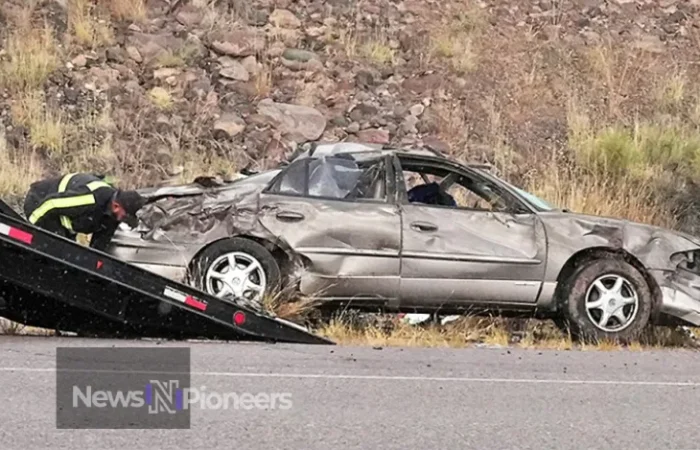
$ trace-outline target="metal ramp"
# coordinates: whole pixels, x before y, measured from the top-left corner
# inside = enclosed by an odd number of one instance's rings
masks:
[[[100,251],[91,249],[36,227],[26,221],[4,202],[0,201],[0,316],[26,325],[99,336],[103,335],[128,337],[197,338],[229,340],[253,340],[313,344],[334,344],[329,340],[315,335],[294,324],[267,316],[126,263]]]

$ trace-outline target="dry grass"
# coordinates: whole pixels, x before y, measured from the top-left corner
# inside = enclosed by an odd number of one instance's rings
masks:
[[[388,346],[415,347],[453,347],[457,348],[466,346],[467,342],[462,335],[445,332],[435,325],[427,326],[415,326],[404,324],[398,324],[388,332],[377,327],[369,327],[365,329],[349,326],[341,320],[333,320],[316,332],[320,335],[326,337],[340,344],[347,345],[359,345],[379,347]]]
[[[387,65],[391,66],[396,64],[397,55],[395,50],[391,45],[387,36],[382,33],[375,33],[374,36],[367,39],[359,46],[358,50],[359,56],[375,64],[382,65]]]
[[[241,168],[236,161],[224,156],[208,154],[197,154],[193,152],[179,152],[174,155],[173,164],[181,168],[182,170],[174,181],[182,183],[189,183],[197,177],[202,176],[214,176],[229,177]]]
[[[384,30],[376,30],[366,35],[361,35],[353,28],[343,28],[338,33],[337,42],[341,48],[344,55],[348,60],[363,59],[373,64],[380,65],[396,65],[398,54],[391,41]]]
[[[66,136],[66,126],[60,112],[55,111],[46,105],[42,91],[34,91],[22,95],[12,106],[12,116],[14,123],[23,125],[28,128],[30,135],[30,142],[35,149],[44,149],[50,154],[60,154],[64,151],[64,147]]]
[[[194,44],[188,43],[176,49],[166,51],[158,56],[155,61],[155,65],[160,68],[167,67],[173,68],[184,67],[191,64],[192,60],[197,54],[199,50]]]
[[[262,307],[263,310],[275,316],[288,320],[296,322],[302,322],[306,320],[310,314],[316,311],[321,302],[318,298],[312,297],[298,297],[290,300],[287,292],[281,292],[274,296],[267,296],[263,298]]]
[[[470,72],[476,68],[478,63],[478,55],[475,49],[473,39],[468,35],[464,33],[454,33],[450,31],[435,34],[431,41],[430,55],[439,58],[444,58],[448,60],[453,70],[462,73]]]
[[[187,63],[185,58],[178,52],[172,51],[168,51],[161,54],[157,57],[155,62],[157,67],[162,68],[171,68],[184,67]]]
[[[143,22],[147,17],[147,9],[145,0],[102,0],[102,4],[108,8],[113,17],[117,20],[127,20],[137,22]]]
[[[7,60],[0,62],[0,85],[14,92],[33,90],[41,87],[51,73],[57,68],[60,61],[58,49],[53,30],[47,22],[38,27],[32,25],[29,15],[21,19],[5,38],[4,46]]]
[[[594,86],[601,89],[607,101],[607,113],[610,118],[624,117],[624,111],[622,105],[629,93],[639,88],[646,77],[650,68],[656,64],[655,58],[640,52],[634,52],[616,47],[611,42],[592,47],[583,54],[587,63],[587,72]]]
[[[153,87],[149,92],[149,97],[152,103],[157,107],[165,110],[171,108],[173,104],[173,99],[171,95],[165,88],[159,87]]]
[[[350,60],[355,59],[358,55],[358,49],[360,45],[358,37],[353,28],[345,28],[340,30],[339,29],[337,42],[340,46],[345,57]]]
[[[42,168],[39,159],[34,151],[21,149],[23,150],[12,151],[8,148],[3,129],[0,129],[0,191],[3,195],[18,196],[25,194],[30,184],[40,178],[42,174]]]
[[[668,77],[663,77],[656,88],[656,100],[660,107],[665,110],[673,112],[678,111],[682,108],[687,92],[688,81],[686,73],[682,70],[676,70]]]
[[[475,70],[478,66],[479,56],[477,43],[486,23],[486,13],[477,6],[471,5],[455,16],[450,22],[435,33],[431,33],[431,37],[428,52],[431,57],[442,59],[446,59],[453,70],[462,74]]]
[[[112,131],[113,124],[110,114],[109,104],[101,108],[96,106],[85,110],[80,118],[75,120],[68,129],[67,146],[73,149],[61,157],[58,162],[62,173],[88,170],[104,171],[112,168],[108,166],[115,156],[111,146],[112,140]]]
[[[80,45],[89,48],[95,48],[103,45],[107,45],[113,43],[114,37],[108,18],[97,12],[94,4],[88,0],[69,0],[68,5],[68,24],[73,36]]]
[[[261,99],[269,96],[274,86],[273,77],[273,71],[274,67],[272,62],[267,60],[263,60],[261,69],[257,73],[253,75],[253,82],[256,94],[256,98]]]
[[[469,142],[469,137],[468,115],[463,106],[459,101],[447,102],[443,101],[439,101],[430,106],[430,111],[435,120],[440,139],[449,145],[455,156],[465,156],[461,154],[466,148]]]
[[[563,333],[548,321],[474,317],[465,316],[444,325],[428,322],[416,325],[412,325],[401,322],[398,318],[390,319],[382,323],[357,323],[350,319],[341,317],[330,321],[317,329],[316,333],[343,345],[418,347],[441,347],[462,348],[477,345],[539,349],[615,351],[624,350],[638,351],[653,348],[667,348],[696,347],[692,340],[680,330],[659,327],[644,335],[640,341],[625,346],[613,341],[603,341],[596,343],[579,343]]]
[[[676,224],[673,215],[651,184],[636,182],[628,178],[617,179],[582,171],[554,160],[540,170],[533,172],[526,189],[554,205],[578,213],[621,218],[649,224],[673,228]]]
[[[629,125],[621,124],[598,128],[578,101],[570,101],[568,119],[570,153],[552,153],[551,158],[542,157],[543,163],[533,166],[526,188],[557,206],[588,214],[617,217],[672,228],[679,225],[674,205],[665,193],[680,190],[685,177],[694,178],[700,175],[700,130],[674,117],[650,121],[635,121]],[[678,75],[671,78],[664,91],[666,96],[660,99],[667,106],[677,106],[685,98],[682,76]]]

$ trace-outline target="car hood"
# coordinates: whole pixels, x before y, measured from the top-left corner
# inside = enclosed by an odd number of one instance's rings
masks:
[[[675,253],[700,249],[700,239],[693,235],[660,227],[617,218],[590,215],[557,211],[538,213],[545,228],[549,244],[553,251],[565,251],[570,255],[581,249],[600,246],[610,248],[623,249],[637,258],[648,268],[674,270],[669,256]]]

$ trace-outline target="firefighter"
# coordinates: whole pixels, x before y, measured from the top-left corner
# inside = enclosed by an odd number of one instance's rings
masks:
[[[31,185],[24,202],[24,212],[29,222],[39,227],[75,241],[78,233],[92,235],[90,247],[104,251],[107,247],[120,223],[125,222],[134,228],[138,222],[135,213],[145,205],[145,199],[135,191],[125,191],[114,188],[99,176],[87,173],[75,173],[36,182]]]

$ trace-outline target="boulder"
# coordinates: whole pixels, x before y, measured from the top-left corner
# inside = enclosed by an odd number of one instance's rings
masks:
[[[310,141],[317,140],[324,132],[326,125],[326,120],[322,113],[315,109],[307,106],[301,106],[292,104],[278,103],[270,99],[266,99],[258,102],[258,114],[267,118],[271,121],[279,132],[284,135],[289,135],[305,141]]]

